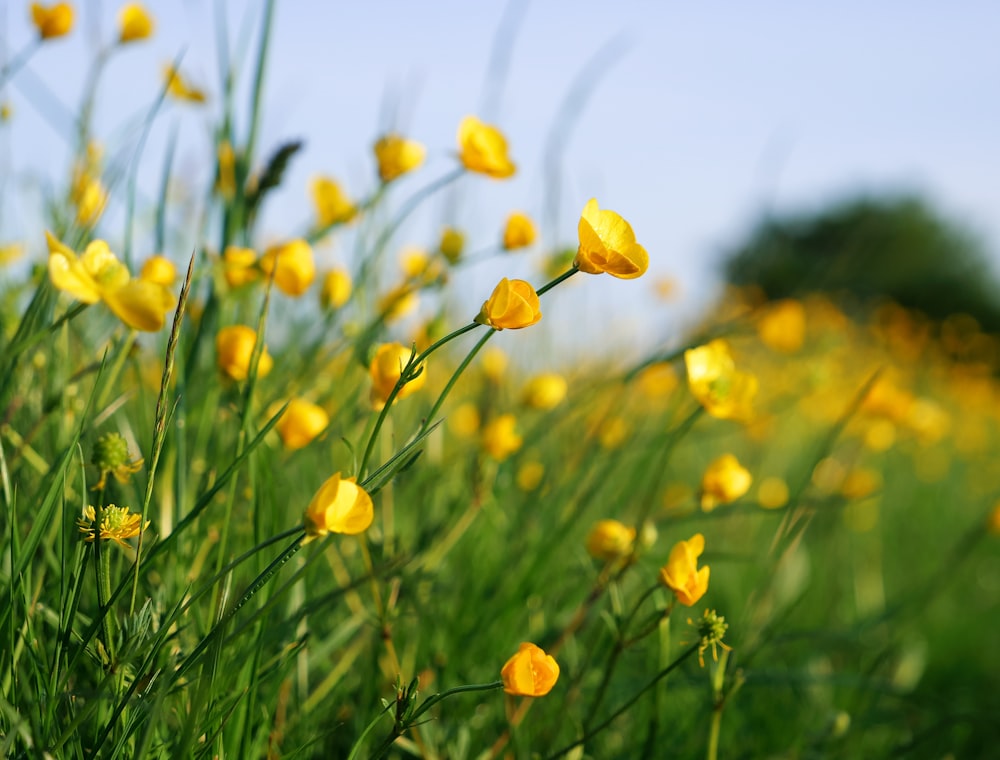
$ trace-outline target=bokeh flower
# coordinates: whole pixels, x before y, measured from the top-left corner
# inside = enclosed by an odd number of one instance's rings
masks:
[[[785,506],[788,502],[790,495],[788,486],[782,478],[775,476],[769,476],[760,481],[757,491],[757,496],[760,506],[767,509],[779,509]]]
[[[526,214],[522,212],[513,212],[507,217],[502,237],[502,248],[507,251],[511,251],[529,246],[537,239],[537,229],[532,219]]]
[[[382,137],[375,143],[374,150],[378,167],[379,176],[383,183],[388,183],[403,175],[420,167],[425,159],[426,148],[419,142],[405,138],[398,134],[392,133]]]
[[[518,652],[507,661],[501,670],[501,677],[506,693],[517,696],[539,697],[548,694],[557,682],[560,670],[558,664],[553,657],[533,643],[525,642],[520,645]]]
[[[230,245],[223,251],[223,275],[231,288],[236,288],[259,279],[261,270],[257,267],[257,255],[253,249]]]
[[[380,409],[384,406],[410,360],[413,350],[398,343],[388,343],[378,347],[369,367],[369,373],[372,383],[370,398],[376,409]],[[422,388],[426,380],[426,370],[421,372],[403,385],[396,394],[395,401],[404,398],[415,393]]]
[[[734,501],[747,493],[752,483],[752,477],[749,471],[741,465],[734,455],[727,453],[710,463],[703,475],[701,485],[701,509],[706,512],[712,511],[716,506]]]
[[[537,323],[541,318],[539,297],[530,283],[522,280],[503,278],[483,306],[475,321],[498,330],[507,329],[520,329]]]
[[[460,261],[465,245],[465,235],[459,230],[450,226],[443,229],[439,245],[439,250],[448,262],[453,265]]]
[[[97,519],[95,509],[92,505],[84,508],[82,517],[77,519],[77,524],[86,542],[94,542],[99,536],[99,540],[111,540],[125,549],[129,546],[124,542],[130,538],[137,536],[149,526],[149,520],[143,524],[141,515],[130,511],[129,507],[118,507],[112,503],[102,508],[102,518],[99,526],[94,525]]]
[[[274,269],[274,284],[287,295],[295,297],[305,293],[314,280],[316,271],[312,247],[304,239],[298,238],[279,245],[272,246],[266,250],[259,261],[259,265],[265,276],[270,276]]]
[[[318,228],[345,223],[353,219],[357,212],[357,208],[340,186],[333,178],[326,176],[317,176],[310,182],[310,191],[316,215]]]
[[[163,69],[163,75],[168,94],[179,100],[196,104],[204,103],[207,97],[204,91],[188,82],[172,64],[166,64]]]
[[[689,387],[692,393],[710,415],[720,419],[731,419],[745,421],[752,417],[752,403],[758,388],[758,381],[754,375],[736,370],[727,341],[717,338],[706,345],[685,351],[684,355]]]
[[[710,573],[710,566],[697,567],[697,560],[704,551],[705,540],[702,534],[698,533],[688,540],[681,540],[673,546],[666,564],[660,569],[659,578],[661,583],[673,592],[678,602],[686,606],[693,606],[707,592]]]
[[[374,515],[372,500],[368,493],[351,478],[344,479],[338,472],[323,483],[311,500],[306,510],[304,519],[307,541],[333,533],[355,535],[363,532],[371,525]]]
[[[557,373],[542,373],[530,379],[522,392],[522,400],[525,405],[538,410],[551,410],[560,404],[566,397],[568,390],[568,383],[563,376]]]
[[[165,287],[171,287],[177,281],[177,271],[176,267],[171,260],[161,255],[155,255],[148,259],[143,265],[140,271],[140,278],[146,281],[159,284]]]
[[[774,351],[786,353],[794,353],[802,347],[806,333],[806,312],[802,302],[792,299],[784,299],[768,305],[759,318],[757,324],[758,334],[762,342]]]
[[[120,44],[147,39],[154,33],[154,22],[150,13],[141,3],[135,2],[126,3],[120,10],[118,18],[119,24],[119,40]]]
[[[311,442],[327,428],[330,420],[326,411],[320,406],[301,398],[293,398],[288,404],[283,415],[276,425],[275,429],[287,449],[296,450],[303,448]]]
[[[324,309],[333,310],[342,308],[349,301],[352,291],[352,280],[350,275],[344,268],[334,268],[326,273],[323,278],[319,296],[320,304]]]
[[[631,554],[633,549],[636,533],[635,528],[627,526],[617,520],[611,519],[597,521],[586,539],[586,548],[588,553],[596,559],[606,562],[620,559]]]
[[[31,5],[32,21],[42,40],[57,38],[69,34],[72,30],[74,22],[74,10],[71,4],[67,2],[58,2],[48,6],[34,1]]]
[[[545,467],[541,462],[535,461],[526,461],[519,466],[515,477],[515,481],[518,488],[523,492],[527,493],[536,490],[539,486],[544,478],[545,474]]]
[[[249,375],[250,364],[257,339],[256,330],[244,325],[233,325],[220,329],[216,337],[217,363],[221,371],[233,380],[240,381],[245,380]],[[273,367],[273,361],[264,345],[257,368],[257,376],[261,378],[267,375]]]
[[[483,429],[481,439],[484,450],[495,460],[502,461],[521,448],[523,439],[516,429],[516,418],[511,414],[502,414],[490,421]]]
[[[465,168],[469,171],[483,174],[497,179],[508,178],[516,172],[516,166],[509,158],[506,137],[495,127],[482,122],[474,116],[466,116],[460,124],[458,133],[459,157]]]
[[[592,274],[607,273],[622,279],[637,278],[646,272],[649,262],[647,251],[636,241],[631,225],[614,211],[599,209],[596,199],[591,199],[584,208],[578,226],[579,246],[574,263],[581,271]]]

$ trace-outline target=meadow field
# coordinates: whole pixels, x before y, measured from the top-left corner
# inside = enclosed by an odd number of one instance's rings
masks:
[[[166,66],[160,92],[136,94],[136,108],[149,104],[126,149],[101,143],[86,91],[77,109],[71,161],[46,192],[41,226],[15,238],[0,225],[0,756],[16,758],[758,758],[991,758],[1000,749],[1000,468],[1000,340],[965,314],[935,320],[887,300],[862,302],[821,293],[770,301],[755,287],[729,288],[698,324],[668,344],[630,351],[601,319],[547,320],[551,305],[583,288],[599,312],[603,289],[650,291],[650,250],[626,209],[587,195],[572,226],[546,230],[537,211],[512,208],[485,232],[443,222],[430,240],[407,240],[399,231],[411,217],[441,215],[440,200],[459,182],[479,183],[482,194],[519,171],[516,136],[472,112],[454,126],[450,170],[425,177],[426,145],[400,132],[371,135],[370,185],[352,191],[317,167],[302,218],[262,230],[261,211],[299,157],[300,143],[259,144],[272,1],[264,3],[263,31],[238,69],[223,69],[212,98],[186,76],[182,59]],[[176,108],[206,109],[213,126],[202,147],[213,181],[193,187],[173,156],[143,152],[145,130]],[[26,7],[35,41],[2,62],[0,93],[50,46],[81,30],[72,4]],[[125,4],[90,69],[96,94],[103,67],[156,33],[149,9]],[[453,283],[461,271],[527,257],[535,278],[501,277],[469,302]],[[136,190],[138,164],[163,167],[156,198]],[[586,345],[586,353],[558,351],[562,342]],[[19,114],[0,99],[3,123]]]

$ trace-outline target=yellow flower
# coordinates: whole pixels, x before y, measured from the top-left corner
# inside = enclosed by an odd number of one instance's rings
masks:
[[[448,416],[448,427],[455,435],[461,438],[470,438],[478,433],[480,426],[480,414],[476,406],[470,402],[466,402],[455,408]]]
[[[149,520],[143,524],[141,515],[131,512],[129,507],[119,507],[111,504],[104,507],[102,511],[102,520],[99,528],[95,528],[96,512],[93,506],[84,507],[83,516],[77,520],[77,524],[86,542],[92,542],[99,536],[100,540],[111,540],[120,546],[127,547],[125,540],[137,536],[149,526]]]
[[[85,227],[93,225],[100,218],[107,204],[108,197],[106,189],[99,178],[85,174],[81,174],[74,183],[70,196],[71,201],[76,209],[75,223]]]
[[[147,281],[160,284],[165,287],[170,287],[176,282],[177,276],[177,271],[175,265],[167,258],[161,255],[156,255],[147,260],[144,264],[140,272],[140,278]]]
[[[323,279],[319,297],[321,306],[325,309],[333,310],[342,308],[349,301],[352,291],[352,280],[349,273],[344,268],[336,268],[327,272]]]
[[[475,321],[498,330],[507,329],[520,329],[537,323],[541,318],[540,304],[538,296],[530,283],[522,280],[509,280],[504,277],[496,287],[488,300],[484,303],[480,312]]]
[[[543,373],[532,378],[526,385],[522,395],[523,403],[532,408],[542,410],[550,410],[559,405],[567,395],[568,387],[567,380],[557,373]]]
[[[42,40],[55,38],[63,36],[71,32],[74,22],[74,11],[72,5],[67,2],[58,2],[48,6],[33,1],[31,5],[32,20]]]
[[[636,528],[629,527],[614,519],[605,519],[597,522],[586,539],[586,548],[589,554],[596,559],[606,562],[623,558],[631,554],[636,536]]]
[[[730,503],[747,493],[752,483],[752,477],[749,471],[741,465],[734,455],[726,454],[711,462],[703,475],[701,486],[701,507],[703,511],[708,512],[714,509],[717,505]]]
[[[217,361],[220,370],[235,381],[242,381],[248,377],[252,355],[257,339],[256,330],[240,324],[221,328],[216,337]],[[264,345],[257,368],[257,375],[260,379],[269,373],[273,365],[273,361]]]
[[[436,274],[433,270],[432,259],[424,249],[412,246],[407,246],[401,251],[400,262],[403,275],[406,280],[435,279]]]
[[[536,461],[526,461],[518,468],[515,479],[517,485],[520,490],[524,492],[531,492],[538,488],[544,478],[545,470],[544,465]]]
[[[178,70],[171,64],[166,64],[163,69],[163,72],[168,94],[177,99],[183,101],[200,104],[206,102],[206,95],[204,91],[192,85],[184,79]]]
[[[704,536],[698,532],[690,540],[677,542],[672,549],[667,562],[660,570],[659,577],[661,583],[673,591],[678,602],[686,606],[693,606],[706,593],[709,583],[710,567],[706,565],[698,569],[696,560],[704,552]]]
[[[521,212],[512,212],[507,219],[503,232],[502,243],[503,249],[509,251],[527,247],[534,243],[537,237],[537,230],[533,221],[529,216]]]
[[[364,532],[371,524],[374,516],[372,500],[368,493],[355,482],[355,478],[342,479],[339,472],[323,483],[310,502],[305,513],[305,532],[308,540],[334,533],[354,535]]]
[[[710,415],[720,419],[748,420],[752,415],[752,403],[758,388],[757,378],[751,374],[737,371],[727,343],[721,339],[716,339],[703,346],[685,351],[684,355],[689,387],[692,393]]]
[[[226,139],[221,139],[217,147],[217,172],[215,182],[215,190],[224,200],[231,201],[235,196],[237,187],[236,178],[236,153],[230,141]]]
[[[670,395],[676,388],[679,382],[673,366],[668,362],[657,362],[644,368],[636,377],[636,384],[641,393],[649,399],[660,398]]]
[[[19,243],[14,243],[0,245],[0,266],[6,265],[12,263],[22,257],[25,248]]]
[[[378,166],[378,173],[383,183],[388,183],[402,175],[418,168],[424,161],[426,150],[422,144],[416,141],[407,139],[397,134],[393,133],[384,136],[375,143],[374,150]]]
[[[462,232],[452,227],[445,227],[442,232],[441,239],[439,245],[439,250],[448,262],[454,265],[459,261],[463,252],[465,243],[465,237]]]
[[[381,409],[394,389],[411,357],[412,350],[398,343],[390,343],[379,346],[369,368],[372,385],[370,396],[372,402],[376,409]],[[426,380],[426,371],[421,371],[418,375],[407,382],[401,387],[395,398],[399,400],[415,393],[422,388]]]
[[[645,249],[637,243],[631,225],[618,214],[609,210],[600,210],[596,199],[591,199],[584,208],[578,226],[579,246],[574,263],[581,271],[592,274],[607,273],[622,279],[634,279],[645,273],[649,263],[648,255]]]
[[[516,165],[509,159],[507,143],[503,134],[495,127],[482,122],[474,116],[466,116],[460,124],[458,132],[459,158],[467,170],[499,179],[510,177],[516,172]]]
[[[348,222],[356,215],[357,211],[356,207],[336,181],[328,176],[314,177],[311,182],[310,189],[317,220],[317,226],[324,227]]]
[[[801,302],[789,298],[770,304],[757,323],[758,334],[762,342],[774,351],[789,353],[794,353],[802,347],[806,332],[806,312]]]
[[[503,461],[520,448],[523,442],[522,436],[516,432],[516,420],[513,414],[503,414],[494,419],[484,427],[482,434],[482,445],[486,452],[493,458],[499,461]]]
[[[416,309],[419,301],[419,295],[413,286],[405,283],[394,288],[379,299],[378,304],[378,310],[386,322],[391,322],[401,319]]]
[[[316,272],[312,248],[304,239],[294,239],[283,244],[270,247],[264,252],[258,264],[265,275],[269,277],[275,268],[274,278],[275,284],[282,292],[293,297],[303,295],[313,282]]]
[[[508,357],[499,347],[491,346],[482,352],[482,366],[485,376],[492,382],[497,384],[501,382],[506,371],[508,363]]]
[[[131,2],[123,6],[119,13],[119,42],[123,44],[129,42],[147,39],[153,34],[154,28],[153,18],[142,4],[137,2]]]
[[[99,490],[105,488],[108,474],[112,474],[119,483],[126,484],[130,481],[131,475],[139,471],[145,461],[141,457],[136,460],[130,460],[127,442],[121,434],[116,432],[101,435],[95,443],[91,458],[92,463],[100,473],[100,479],[91,490]]]
[[[987,519],[986,527],[988,532],[995,535],[1000,535],[1000,500],[994,506]]]
[[[231,245],[226,247],[223,256],[223,266],[225,278],[230,287],[235,288],[259,279],[260,272],[256,265],[257,256],[254,250]]]
[[[300,398],[295,398],[289,402],[284,413],[275,428],[286,448],[293,450],[303,448],[324,431],[329,426],[329,417],[324,409],[317,405]]]
[[[763,479],[760,483],[757,492],[758,501],[761,507],[768,509],[779,509],[787,504],[789,497],[789,490],[787,485],[783,479],[775,476],[771,476]]]
[[[602,448],[606,450],[613,450],[619,448],[626,440],[630,432],[628,424],[624,419],[618,416],[613,416],[603,421],[600,425],[597,431],[598,439]]]
[[[104,302],[113,313],[127,325],[141,331],[158,331],[165,324],[165,315],[176,303],[173,294],[161,284],[132,278],[125,265],[121,263],[103,240],[92,240],[81,257],[46,231],[49,250],[48,270],[51,281],[56,288],[68,293],[83,303],[92,304],[99,300]]]
[[[500,672],[506,693],[517,696],[539,697],[549,693],[557,681],[560,670],[556,660],[533,643],[525,642],[520,645],[518,652],[507,661]]]

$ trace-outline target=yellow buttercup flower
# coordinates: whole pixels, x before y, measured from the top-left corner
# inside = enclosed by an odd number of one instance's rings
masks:
[[[414,286],[405,283],[394,288],[379,299],[378,304],[379,313],[386,322],[396,321],[406,316],[416,309],[419,301],[419,296]]]
[[[688,540],[678,542],[672,549],[667,562],[660,570],[659,576],[660,582],[674,593],[678,602],[686,606],[693,606],[706,592],[709,584],[710,566],[697,567],[697,560],[703,552],[705,543],[703,535],[698,533]]]
[[[123,44],[134,41],[144,40],[152,36],[154,29],[154,21],[147,9],[139,2],[131,2],[123,6],[119,12],[119,42]]]
[[[493,383],[500,383],[506,371],[509,362],[506,354],[503,350],[496,346],[491,346],[482,352],[481,362],[484,375]]]
[[[317,226],[322,227],[345,223],[353,219],[358,209],[335,180],[326,176],[318,176],[311,181],[310,188],[311,195],[317,219]]]
[[[656,362],[644,368],[636,377],[636,384],[641,393],[649,399],[667,397],[677,388],[679,381],[673,365],[668,362]]]
[[[450,264],[456,264],[461,258],[465,244],[465,237],[462,232],[452,227],[445,227],[442,232],[439,248],[441,253]]]
[[[56,288],[68,293],[81,302],[89,304],[103,301],[113,313],[127,325],[141,331],[157,331],[163,327],[166,313],[177,303],[173,294],[161,284],[141,279],[133,279],[124,264],[120,262],[104,240],[92,240],[81,257],[46,231],[49,250],[48,270],[51,281]]]
[[[105,488],[107,481],[107,477],[110,473],[120,484],[126,484],[130,481],[131,475],[139,471],[145,461],[141,457],[135,460],[131,460],[126,439],[118,432],[102,434],[95,442],[90,462],[99,470],[100,477],[97,483],[93,486],[92,490],[99,490]]]
[[[726,454],[711,462],[703,475],[701,486],[701,507],[703,511],[708,512],[714,509],[717,505],[730,503],[747,493],[752,483],[752,477],[749,471],[741,465],[735,456],[731,454]]]
[[[76,210],[75,222],[83,227],[88,227],[96,223],[103,213],[107,204],[108,196],[106,188],[98,177],[89,175],[80,175],[74,183],[70,195],[70,199]]]
[[[329,416],[323,408],[315,404],[300,398],[294,398],[288,404],[284,413],[275,428],[285,447],[291,450],[297,450],[306,446],[326,429],[329,424]]]
[[[111,540],[122,547],[127,547],[125,540],[137,536],[149,526],[149,520],[143,524],[141,515],[131,512],[129,507],[118,507],[113,504],[103,507],[101,524],[95,527],[96,513],[94,506],[84,507],[83,516],[77,520],[77,524],[86,542],[92,542],[99,538],[101,540]]]
[[[0,245],[0,266],[2,266],[13,263],[22,257],[24,253],[24,246],[17,242]]]
[[[268,248],[261,257],[259,265],[264,275],[270,276],[273,269],[275,285],[286,294],[294,297],[304,294],[314,280],[316,271],[312,247],[303,239],[294,239],[285,243]]]
[[[168,94],[179,100],[199,104],[204,103],[207,98],[205,92],[189,83],[172,64],[166,64],[163,69]]]
[[[217,363],[221,371],[233,380],[242,381],[248,377],[253,352],[257,339],[256,330],[244,325],[233,325],[220,329],[216,337]],[[264,345],[257,368],[257,376],[261,378],[267,375],[273,367],[273,361]]]
[[[537,323],[541,318],[539,297],[530,283],[522,280],[509,280],[504,277],[496,287],[488,300],[484,303],[480,312],[475,321],[498,330],[507,329],[520,329]]]
[[[525,642],[520,645],[518,652],[507,661],[501,670],[501,677],[506,693],[517,696],[539,697],[549,693],[557,681],[560,671],[559,666],[553,657],[533,643]]]
[[[371,524],[374,516],[372,500],[368,493],[351,478],[343,479],[339,472],[323,483],[310,502],[306,510],[304,519],[307,541],[333,533],[354,535],[364,532]]]
[[[394,389],[411,357],[412,350],[398,343],[390,343],[379,346],[369,367],[369,372],[372,382],[370,398],[376,409],[381,409]],[[403,385],[396,395],[396,400],[412,395],[422,388],[426,380],[426,371],[421,371],[418,375]]]
[[[792,353],[798,351],[804,343],[806,331],[806,315],[805,308],[801,302],[791,299],[785,299],[769,305],[759,319],[757,325],[758,334],[762,342],[774,351]]]
[[[479,432],[480,424],[480,414],[475,404],[470,402],[466,402],[455,408],[448,416],[448,426],[452,433],[461,438],[470,438]]]
[[[545,473],[545,468],[542,463],[535,461],[526,461],[518,469],[515,478],[516,484],[520,490],[527,493],[536,490],[543,480]]]
[[[615,519],[604,519],[596,523],[587,538],[586,547],[589,554],[596,559],[607,562],[620,559],[626,557],[632,553],[636,532],[635,528],[627,526]]]
[[[423,164],[427,149],[419,142],[405,138],[400,135],[393,133],[384,136],[375,143],[374,150],[378,166],[378,173],[383,183],[388,183],[403,175],[416,169]]]
[[[58,2],[47,6],[33,1],[31,5],[32,20],[42,40],[57,38],[66,35],[71,32],[74,22],[74,10],[71,4],[67,2]]]
[[[508,178],[516,172],[516,166],[509,158],[506,138],[496,127],[484,123],[473,116],[466,116],[460,124],[458,132],[459,157],[466,170],[481,173],[496,179]]]
[[[565,378],[556,373],[543,373],[532,378],[526,385],[522,394],[522,400],[524,404],[532,408],[542,410],[551,410],[560,404],[566,396],[568,391],[568,384]]]
[[[484,427],[481,438],[484,450],[493,458],[499,461],[505,460],[512,454],[519,450],[523,442],[523,438],[516,430],[516,418],[511,414],[502,414],[494,419]]]
[[[502,238],[502,246],[504,250],[510,251],[530,246],[537,239],[537,229],[532,219],[527,215],[521,212],[512,212],[506,220]]]
[[[760,506],[767,509],[779,509],[785,506],[788,502],[790,494],[789,489],[786,483],[781,477],[771,476],[762,480],[757,490],[757,496]]]
[[[341,308],[349,301],[352,291],[352,280],[350,275],[344,268],[336,268],[329,271],[324,275],[319,296],[321,306],[325,309],[335,310]]]
[[[631,225],[614,211],[599,209],[596,199],[591,199],[584,208],[578,226],[579,246],[574,263],[581,271],[592,274],[607,273],[622,279],[634,279],[645,273],[649,263],[648,255],[645,249],[637,243]]]
[[[720,419],[748,420],[752,415],[752,403],[758,388],[757,378],[751,374],[737,371],[727,341],[716,339],[703,346],[685,351],[684,355],[689,387],[692,393],[710,415]]]
[[[235,288],[259,279],[260,271],[256,264],[257,260],[256,252],[252,249],[229,245],[223,253],[223,274],[230,287]]]
[[[170,287],[177,281],[177,271],[175,265],[167,258],[161,255],[156,255],[147,260],[140,271],[140,278],[144,280],[162,285],[166,287]]]

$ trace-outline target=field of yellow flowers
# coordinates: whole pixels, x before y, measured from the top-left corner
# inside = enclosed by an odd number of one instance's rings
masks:
[[[267,2],[248,107],[223,86],[208,154],[214,164],[194,252],[170,246],[175,167],[166,156],[161,195],[146,215],[126,172],[108,165],[86,101],[79,115],[75,157],[44,212],[45,226],[19,241],[0,236],[0,756],[17,758],[331,758],[988,757],[1000,742],[1000,604],[1000,341],[960,314],[937,324],[891,303],[852,309],[823,296],[770,303],[752,290],[731,291],[685,341],[626,365],[606,360],[614,336],[591,336],[592,360],[527,372],[490,341],[501,331],[553,329],[542,315],[570,281],[598,293],[607,279],[637,280],[653,258],[623,210],[590,198],[581,208],[576,232],[552,231],[562,244],[543,243],[533,214],[511,209],[491,250],[469,253],[463,231],[449,226],[423,248],[407,248],[399,226],[457,180],[501,181],[517,172],[516,137],[470,114],[456,126],[454,170],[399,188],[420,173],[427,148],[405,133],[373,136],[371,187],[352,198],[332,176],[313,179],[311,223],[271,245],[261,243],[258,214],[299,149],[294,142],[262,155],[256,129],[273,2]],[[540,282],[502,277],[473,314],[448,297],[452,271],[509,256],[536,256]],[[52,42],[77,31],[72,3],[31,4],[35,41],[0,67],[0,90]],[[155,33],[155,20],[144,5],[124,5],[101,57],[122,56]],[[168,66],[149,123],[168,107],[210,105],[176,62]],[[322,269],[314,251],[350,229],[357,243],[337,267]],[[410,319],[417,301],[438,305],[431,319]],[[110,203],[125,208],[122,224],[104,215]]]

